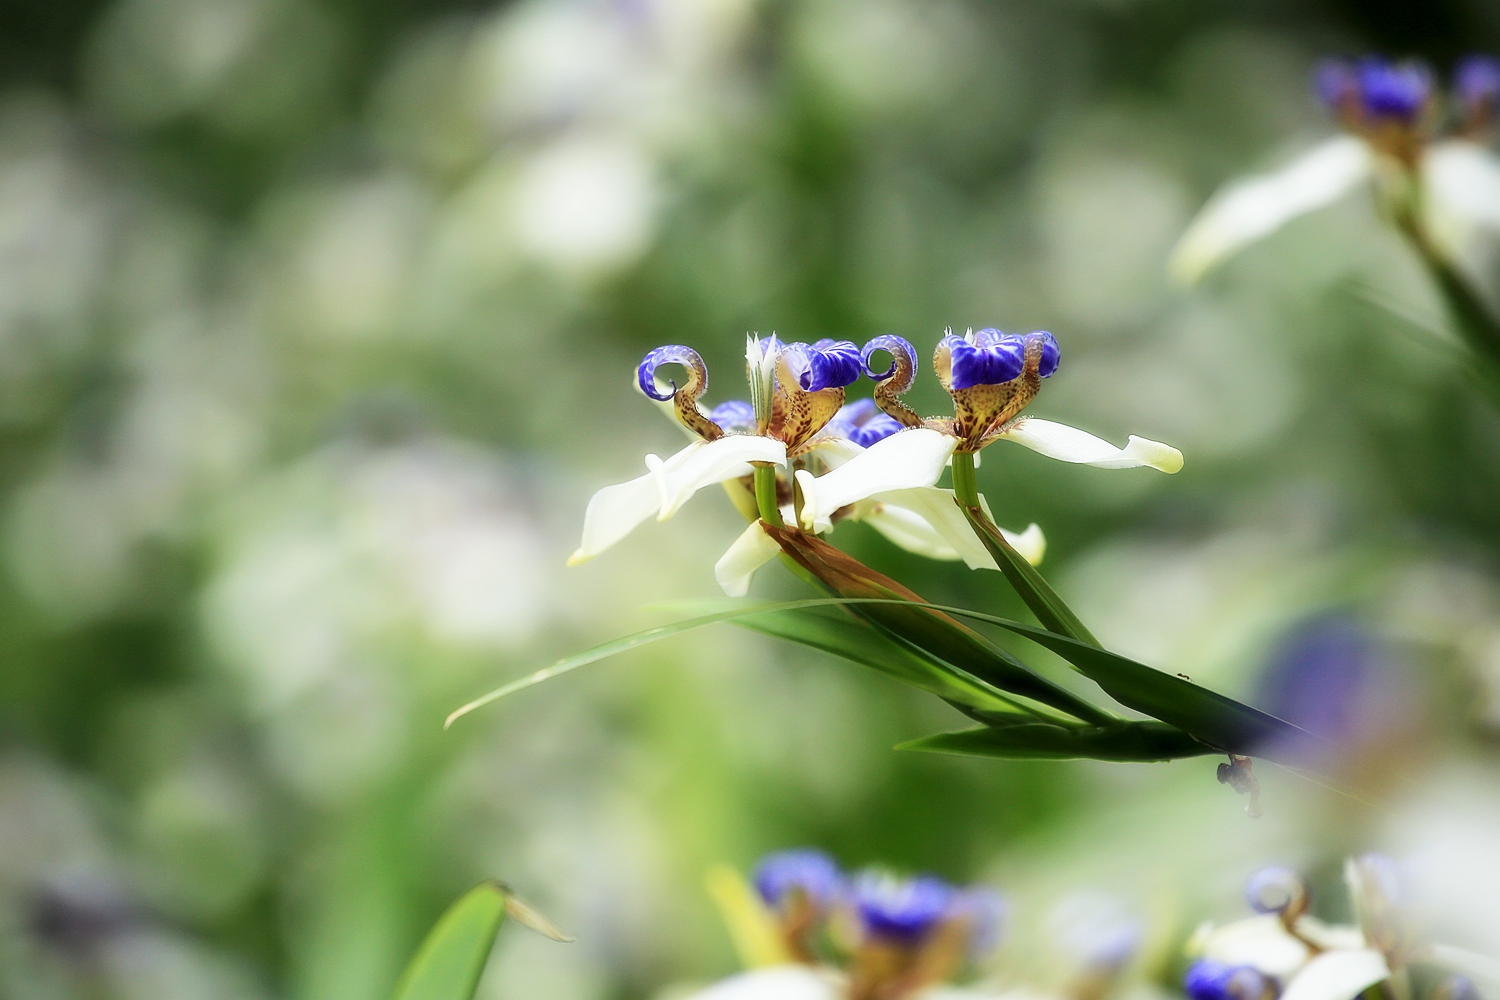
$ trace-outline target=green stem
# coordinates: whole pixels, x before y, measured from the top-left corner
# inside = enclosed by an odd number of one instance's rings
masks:
[[[960,504],[969,507],[979,508],[980,504],[978,492],[974,452],[956,451],[952,457],[952,480],[956,498]]]
[[[784,523],[777,502],[777,495],[775,466],[767,463],[753,463],[753,479],[757,508],[762,520],[775,527],[783,527]]]

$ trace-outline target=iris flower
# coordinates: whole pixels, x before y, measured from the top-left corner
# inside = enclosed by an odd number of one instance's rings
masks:
[[[986,329],[956,337],[950,331],[938,344],[933,361],[939,380],[954,400],[954,416],[923,419],[900,399],[912,387],[917,370],[916,351],[908,341],[896,336],[876,337],[860,352],[867,374],[877,382],[874,397],[877,407],[903,428],[821,477],[801,470],[795,474],[802,495],[801,522],[805,530],[822,530],[844,509],[866,502],[889,502],[918,513],[971,568],[997,568],[991,556],[979,543],[954,499],[956,491],[936,488],[936,482],[955,455],[955,485],[959,485],[960,464],[971,472],[975,454],[995,441],[1008,440],[1062,461],[1115,469],[1148,466],[1171,474],[1182,467],[1182,455],[1176,448],[1132,435],[1124,448],[1067,425],[1022,414],[1039,390],[1042,381],[1056,372],[1060,357],[1055,337],[1043,330],[1022,336]],[[885,352],[892,360],[887,369],[877,371],[871,364],[874,353]]]
[[[1379,202],[1425,254],[1434,253],[1452,262],[1478,237],[1500,235],[1500,160],[1484,145],[1500,106],[1500,61],[1478,55],[1462,62],[1455,73],[1449,107],[1444,109],[1429,69],[1419,63],[1392,63],[1372,55],[1355,62],[1332,60],[1319,67],[1315,85],[1322,103],[1337,117],[1345,132],[1321,143],[1277,171],[1236,181],[1214,196],[1188,228],[1170,257],[1169,270],[1178,281],[1191,284],[1236,251],[1273,233],[1290,220],[1330,204],[1358,186],[1370,184]]]
[[[1188,947],[1198,958],[1188,970],[1183,987],[1191,1000],[1353,1000],[1369,988],[1403,973],[1412,961],[1432,962],[1460,974],[1493,974],[1494,962],[1461,949],[1419,939],[1414,932],[1399,870],[1391,860],[1375,853],[1346,860],[1345,875],[1355,919],[1354,925],[1329,925],[1307,914],[1310,897],[1306,883],[1294,872],[1279,867],[1263,870],[1251,879],[1245,895],[1259,915],[1221,927],[1202,926]]]
[[[647,454],[645,475],[598,491],[588,505],[581,544],[569,559],[569,565],[583,564],[625,537],[646,519],[668,520],[703,487],[724,483],[749,517],[757,516],[750,480],[755,467],[785,470],[777,485],[776,505],[789,520],[794,515],[792,468],[810,475],[840,468],[904,429],[867,399],[845,405],[845,389],[864,372],[864,357],[853,342],[782,343],[774,337],[747,339],[747,369],[751,401],[731,400],[705,412],[699,401],[707,388],[708,372],[699,353],[676,344],[652,350],[637,368],[637,385],[645,395],[670,409],[673,418],[691,434],[693,442],[667,458]],[[935,515],[946,522],[936,526],[924,516],[931,497],[898,495],[903,486],[931,484],[942,471],[941,461],[934,471],[921,464],[895,474],[883,496],[853,496],[837,518],[866,521],[900,546],[936,559],[988,558],[967,527],[954,537],[953,512],[943,508]],[[755,570],[776,555],[780,548],[757,525],[753,522],[714,567],[717,580],[731,597],[745,594]],[[1037,562],[1046,546],[1039,527],[1032,525],[1024,532],[1009,536],[1018,549]],[[668,365],[679,365],[688,375],[682,385],[658,383],[658,370]],[[832,516],[820,520],[821,531],[832,528]]]

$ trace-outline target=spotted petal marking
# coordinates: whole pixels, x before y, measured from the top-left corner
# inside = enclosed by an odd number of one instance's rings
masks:
[[[844,387],[857,379],[862,372],[858,349],[850,342],[819,341],[815,344],[791,343],[782,348],[777,359],[775,393],[773,401],[769,435],[785,443],[790,457],[799,454],[813,437],[829,423],[842,407],[845,396]]]
[[[705,363],[697,352],[683,345],[666,345],[649,352],[638,367],[637,376],[639,388],[649,397],[660,402],[672,400],[679,420],[705,440],[712,441],[724,435],[724,430],[699,408],[697,400],[707,389],[707,372]],[[671,391],[663,392],[656,382],[656,370],[664,364],[676,364],[685,368],[689,375],[687,383],[680,388],[670,380]]]
[[[1054,373],[1060,360],[1058,346],[1050,333],[1039,331],[1023,336],[1003,334],[988,328],[968,337],[946,336],[939,344],[933,359],[940,380],[954,400],[955,412],[951,432],[960,439],[959,451],[977,451],[991,441],[1000,428],[1022,411],[1038,393],[1041,379]]]

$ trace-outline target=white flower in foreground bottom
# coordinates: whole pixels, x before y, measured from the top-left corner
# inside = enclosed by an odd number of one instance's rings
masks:
[[[1454,94],[1465,118],[1459,136],[1435,140],[1432,133],[1434,90],[1430,71],[1418,64],[1392,64],[1372,56],[1351,64],[1333,60],[1320,67],[1317,82],[1320,99],[1342,120],[1346,134],[1324,141],[1279,171],[1236,181],[1211,198],[1181,238],[1168,263],[1169,273],[1182,284],[1191,284],[1238,250],[1272,233],[1291,220],[1332,203],[1364,182],[1373,182],[1385,206],[1407,214],[1450,259],[1460,257],[1478,234],[1500,235],[1500,160],[1476,140],[1489,130],[1500,102],[1500,64],[1483,56],[1469,59],[1455,73]]]
[[[845,985],[841,974],[802,965],[784,965],[750,971],[733,976],[691,996],[689,1000],[840,1000],[845,994]]]

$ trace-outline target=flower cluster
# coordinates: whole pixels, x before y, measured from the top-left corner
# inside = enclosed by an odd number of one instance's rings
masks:
[[[762,860],[751,878],[759,904],[784,944],[783,963],[735,977],[699,995],[699,1000],[750,1000],[795,997],[859,1000],[902,1000],[948,979],[966,965],[985,957],[998,943],[1005,912],[1003,901],[992,891],[979,887],[957,888],[931,874],[905,879],[877,869],[846,876],[828,855],[810,848],[775,853]]]
[[[1462,973],[1469,964],[1487,969],[1487,961],[1456,948],[1418,941],[1412,929],[1400,870],[1390,859],[1373,853],[1347,860],[1344,872],[1356,924],[1329,925],[1310,915],[1311,893],[1308,885],[1294,870],[1273,867],[1257,873],[1246,886],[1247,901],[1258,915],[1220,928],[1202,925],[1188,946],[1195,959],[1183,979],[1188,1000],[1353,1000],[1365,990],[1394,977],[1403,977],[1408,964],[1418,959],[1447,966],[1452,973]],[[1457,975],[1437,988],[1439,994],[1464,981]]]
[[[729,400],[706,410],[700,401],[709,384],[703,357],[687,346],[668,345],[649,352],[635,372],[640,392],[665,407],[694,440],[671,457],[646,456],[646,475],[598,491],[587,506],[582,541],[569,564],[582,564],[616,543],[653,515],[666,521],[703,487],[722,483],[751,521],[789,521],[812,533],[826,533],[842,520],[865,521],[901,547],[936,559],[964,560],[973,568],[997,568],[953,501],[953,492],[935,486],[955,453],[972,454],[1000,439],[1011,440],[1057,459],[1107,468],[1150,467],[1173,473],[1183,464],[1177,449],[1135,436],[1121,449],[1086,432],[1022,413],[1060,363],[1059,345],[1049,332],[1011,335],[988,328],[958,336],[949,331],[938,343],[932,364],[954,403],[953,416],[922,418],[902,400],[919,372],[916,349],[901,336],[878,336],[860,348],[850,341],[782,342],[775,337],[748,337],[746,355],[750,400]],[[755,570],[778,553],[778,545],[754,522],[716,565],[716,575],[727,594],[744,595]],[[1040,560],[1046,542],[1034,524],[1006,538],[1033,563]],[[846,389],[865,376],[874,382],[873,398],[846,402]],[[667,365],[684,370],[682,382],[661,379]],[[756,468],[765,470],[757,494]]]
[[[1193,222],[1174,251],[1169,268],[1179,280],[1190,284],[1240,248],[1271,234],[1292,219],[1329,204],[1362,183],[1371,182],[1380,205],[1424,251],[1453,259],[1479,234],[1500,234],[1500,161],[1484,145],[1500,112],[1500,61],[1487,56],[1471,56],[1456,67],[1448,94],[1441,92],[1431,69],[1419,62],[1392,62],[1375,55],[1356,60],[1328,59],[1315,72],[1316,95],[1343,127],[1344,134],[1323,142],[1279,171],[1238,181],[1216,195]]]

